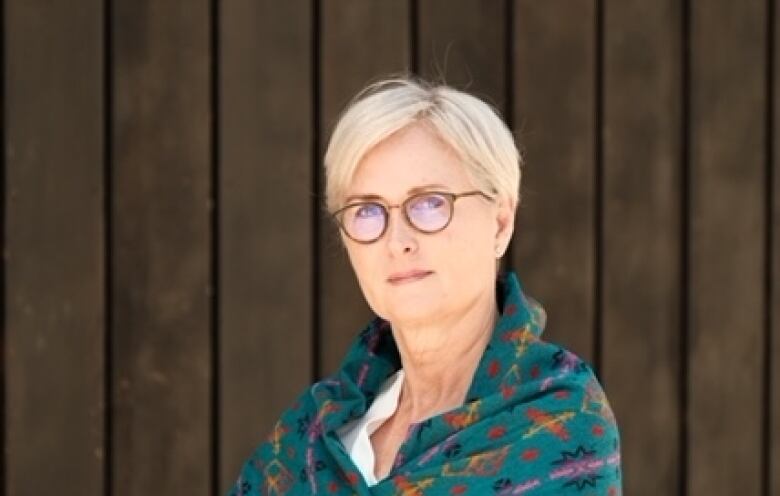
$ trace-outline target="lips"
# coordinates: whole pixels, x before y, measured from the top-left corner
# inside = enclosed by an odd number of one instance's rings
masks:
[[[388,277],[387,281],[392,284],[401,284],[416,281],[421,279],[431,274],[433,271],[429,271],[416,269],[408,271],[395,273]]]

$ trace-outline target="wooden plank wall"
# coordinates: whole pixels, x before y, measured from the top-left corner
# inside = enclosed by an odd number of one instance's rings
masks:
[[[754,0],[737,3],[719,0],[707,4],[692,3],[690,14],[690,86],[688,138],[689,178],[688,282],[689,298],[688,322],[690,395],[687,416],[690,440],[690,459],[689,488],[696,494],[708,494],[718,490],[727,493],[757,493],[762,487],[762,467],[760,463],[746,463],[762,452],[762,384],[764,376],[762,352],[767,304],[765,300],[764,272],[767,268],[764,239],[767,234],[765,188],[767,171],[765,114],[767,110],[765,64],[755,64],[756,60],[767,61],[766,2]]]
[[[321,160],[330,131],[346,101],[370,80],[407,70],[469,90],[492,103],[516,132],[526,160],[516,234],[506,260],[549,313],[546,339],[561,343],[592,363],[604,383],[621,427],[625,494],[768,495],[780,493],[780,169],[777,155],[780,82],[776,29],[780,19],[774,0],[458,0],[258,0],[2,0],[2,217],[1,443],[0,496],[58,493],[64,495],[222,494],[231,485],[243,460],[263,438],[282,409],[311,381],[335,369],[354,335],[370,318],[333,225],[323,213]]]
[[[265,438],[268,429],[299,389],[313,378],[312,348],[313,296],[312,224],[317,217],[311,202],[315,172],[312,166],[315,127],[313,121],[312,12],[307,2],[224,1],[219,18],[219,126],[218,176],[219,242],[215,256],[218,285],[219,339],[217,402],[214,406],[219,458],[214,493],[223,492],[255,440]]]
[[[637,1],[607,3],[603,11],[601,119],[601,235],[602,293],[600,304],[602,332],[602,371],[616,410],[653,413],[641,415],[642,421],[621,425],[626,473],[626,491],[646,492],[645,484],[662,493],[677,494],[684,468],[683,418],[681,345],[685,327],[682,323],[683,272],[683,172],[682,43],[681,26],[682,14],[675,0],[652,3]]]
[[[105,134],[103,13],[100,1],[85,2],[76,10],[67,2],[20,2],[4,3],[3,180],[3,390],[4,450],[2,478],[4,495],[44,494],[53,490],[67,494],[102,494],[107,460],[105,434],[107,426],[105,380],[106,279],[107,233],[103,215]]]

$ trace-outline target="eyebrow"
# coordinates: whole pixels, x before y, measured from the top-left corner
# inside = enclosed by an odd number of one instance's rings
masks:
[[[412,188],[407,191],[407,195],[410,196],[420,193],[433,190],[449,192],[450,188],[442,184],[436,183],[430,183]],[[365,194],[361,195],[350,195],[345,200],[345,204],[348,204],[356,200],[380,200],[387,201],[384,197],[374,194]]]

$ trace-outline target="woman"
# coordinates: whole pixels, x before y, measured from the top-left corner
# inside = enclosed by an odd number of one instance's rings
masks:
[[[275,425],[268,439],[246,463],[230,495],[273,494],[449,495],[454,494],[620,494],[621,488],[618,431],[607,400],[591,369],[572,353],[539,339],[546,319],[542,306],[524,294],[514,273],[500,274],[498,262],[511,240],[519,197],[520,157],[510,132],[488,104],[452,88],[402,78],[378,82],[360,93],[338,121],[325,156],[327,205],[339,226],[349,258],[365,298],[378,317],[363,330],[337,373],[311,386]]]

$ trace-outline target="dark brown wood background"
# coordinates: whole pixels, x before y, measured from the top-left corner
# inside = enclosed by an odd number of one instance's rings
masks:
[[[526,157],[518,227],[507,261],[550,314],[546,338],[568,347],[593,364],[605,386],[621,428],[626,495],[778,495],[780,486],[780,174],[775,144],[780,142],[780,78],[776,30],[780,20],[774,0],[167,0],[3,0],[2,5],[2,250],[2,370],[0,495],[121,496],[223,494],[281,411],[307,384],[336,367],[347,345],[369,316],[332,226],[322,215],[321,157],[333,122],[346,101],[368,81],[405,69],[467,89],[495,104],[517,134]]]

